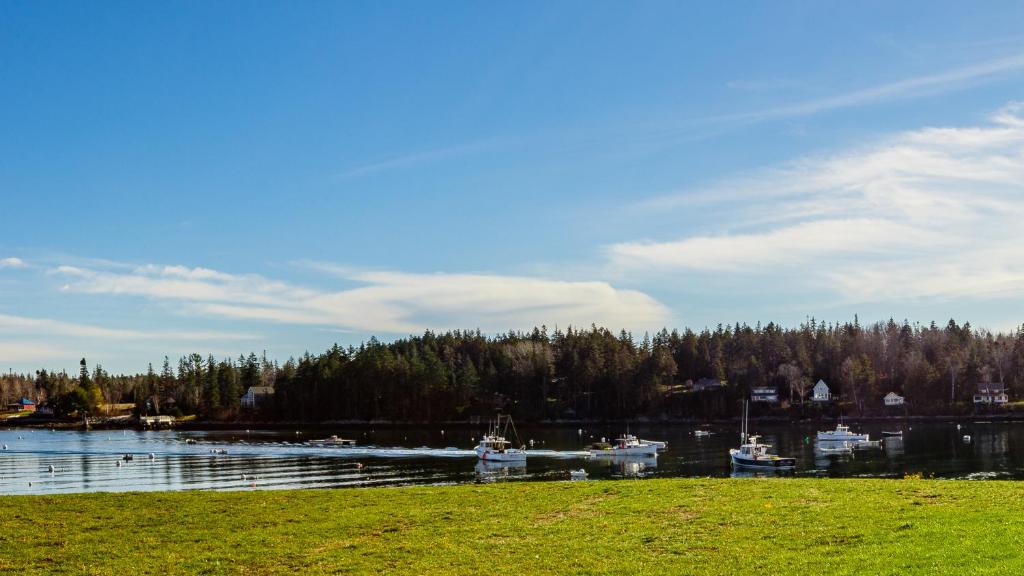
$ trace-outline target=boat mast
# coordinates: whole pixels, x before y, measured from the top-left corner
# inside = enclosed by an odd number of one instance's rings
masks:
[[[743,419],[741,429],[741,444],[746,443],[748,435],[748,401],[744,399],[743,406]]]

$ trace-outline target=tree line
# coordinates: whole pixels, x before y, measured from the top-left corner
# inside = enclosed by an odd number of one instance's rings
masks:
[[[709,418],[735,415],[737,403],[756,387],[776,387],[782,402],[772,409],[807,415],[809,389],[820,378],[841,398],[847,414],[882,413],[881,398],[891,390],[905,397],[910,414],[943,414],[969,411],[979,382],[1004,382],[1013,400],[1024,390],[1024,328],[996,334],[950,320],[945,326],[888,321],[862,326],[858,321],[828,324],[811,319],[792,329],[775,324],[722,326],[705,330],[662,331],[637,338],[627,332],[614,333],[598,326],[550,331],[544,327],[489,336],[477,331],[430,332],[385,343],[373,337],[356,347],[335,345],[321,354],[308,354],[279,363],[253,353],[233,359],[191,354],[180,358],[175,366],[166,356],[158,372],[151,363],[145,373],[112,376],[97,364],[90,369],[83,358],[78,376],[40,370],[33,375],[10,374],[0,377],[0,397],[7,403],[23,394],[50,403],[59,414],[98,413],[106,403],[131,403],[138,414],[195,414],[208,419],[254,419],[292,421],[446,421],[488,417],[500,411],[524,420],[664,418]],[[252,414],[240,405],[240,397],[252,386],[271,386],[274,392]],[[711,392],[693,392],[692,383],[709,377],[724,384]]]

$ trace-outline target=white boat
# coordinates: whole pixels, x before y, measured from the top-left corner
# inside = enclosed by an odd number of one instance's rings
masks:
[[[699,438],[702,437],[707,437],[711,435],[712,433],[711,431],[698,429],[693,432],[694,436]]]
[[[511,443],[504,436],[506,430],[511,424],[515,433],[515,429],[510,417],[505,420],[504,428],[502,424],[502,415],[498,416],[488,433],[481,438],[475,450],[480,460],[500,462],[525,462],[527,458],[525,447],[513,448]]]
[[[729,452],[732,465],[736,467],[781,470],[793,470],[796,466],[796,459],[768,453],[770,445],[760,443],[757,435],[748,435],[747,424],[747,414],[748,406],[745,400],[744,405],[744,415],[741,433],[741,446],[737,449],[730,449]]]
[[[570,470],[570,479],[574,481],[586,480],[588,476],[586,470],[582,468],[578,470]]]
[[[657,445],[640,440],[636,436],[629,434],[625,434],[608,447],[592,448],[590,452],[593,457],[637,456],[656,456],[658,451]]]
[[[640,442],[648,444],[655,446],[657,450],[662,451],[667,449],[667,442],[663,441],[656,441],[652,440],[640,439]]]
[[[851,432],[849,426],[841,424],[837,424],[836,429],[829,431],[819,431],[816,438],[821,441],[848,441],[852,442],[869,441],[869,435],[865,434],[859,434]]]
[[[844,441],[840,442],[829,442],[817,444],[815,447],[815,451],[821,454],[827,455],[830,454],[849,454],[853,452],[854,446],[849,442]]]
[[[778,470],[793,470],[796,466],[795,458],[783,457],[768,453],[769,445],[758,442],[759,437],[755,435],[750,435],[739,449],[729,449],[733,466],[749,468],[764,468]]]
[[[856,441],[851,443],[852,447],[859,450],[872,449],[882,449],[882,441],[876,440],[877,441],[864,440],[862,441]]]
[[[309,440],[310,444],[317,445],[346,446],[355,446],[356,440],[340,438],[336,434],[324,439],[319,439]]]

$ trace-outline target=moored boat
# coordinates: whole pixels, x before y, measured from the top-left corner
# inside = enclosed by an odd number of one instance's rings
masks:
[[[851,432],[849,426],[841,424],[837,424],[836,429],[829,431],[819,431],[816,438],[821,441],[848,441],[852,442],[869,441],[869,435]]]
[[[596,457],[633,456],[656,456],[658,451],[658,446],[654,444],[639,439],[635,436],[630,434],[626,434],[619,438],[612,444],[598,448],[593,448],[590,450],[591,456]]]
[[[500,462],[525,462],[527,458],[527,453],[524,446],[517,448],[512,447],[512,443],[503,436],[511,424],[514,434],[515,429],[509,416],[502,427],[502,416],[498,415],[490,430],[480,440],[475,449],[476,453],[481,460]]]
[[[793,470],[796,466],[796,458],[784,457],[769,453],[771,445],[759,443],[759,436],[748,434],[747,414],[748,406],[745,400],[744,405],[744,414],[741,435],[741,443],[740,448],[729,449],[729,453],[732,465],[736,467],[781,470]]]
[[[346,446],[355,446],[356,440],[340,438],[336,434],[324,439],[316,439],[308,441],[312,444],[317,445]]]
[[[793,470],[796,466],[795,458],[779,456],[768,452],[771,445],[759,443],[759,436],[750,435],[739,449],[730,449],[729,453],[734,466],[750,468],[762,468],[778,470]]]

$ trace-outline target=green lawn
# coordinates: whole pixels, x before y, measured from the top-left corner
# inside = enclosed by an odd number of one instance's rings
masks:
[[[440,487],[225,493],[106,494],[0,498],[0,574],[418,574],[871,574],[1024,574],[1024,483],[917,480],[721,479],[697,480],[665,480],[546,483],[531,482]]]

